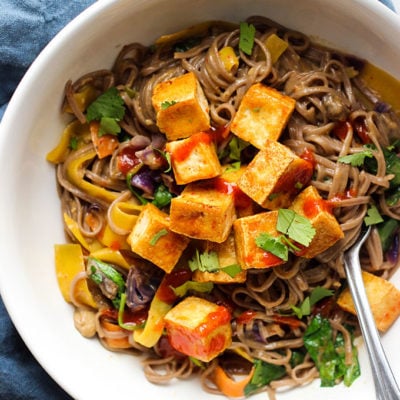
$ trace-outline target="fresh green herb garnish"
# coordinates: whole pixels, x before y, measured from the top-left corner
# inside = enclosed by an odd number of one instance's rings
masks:
[[[365,149],[367,150],[362,151],[352,154],[340,157],[338,159],[339,162],[352,165],[354,167],[359,167],[363,165],[366,158],[372,158],[373,156],[373,152],[369,149]]]
[[[228,266],[220,268],[220,270],[224,272],[233,278],[242,271],[241,267],[237,264],[233,264]]]
[[[364,218],[364,223],[367,225],[365,226],[375,225],[380,223],[384,221],[377,208],[375,205],[371,205],[368,209],[367,211],[367,215]]]
[[[216,252],[212,251],[210,252],[206,251],[201,254],[196,248],[196,252],[193,258],[189,262],[189,268],[193,271],[198,270],[202,272],[216,272],[220,270],[220,266],[218,256]]]
[[[73,150],[77,150],[78,146],[78,138],[76,136],[72,136],[70,139],[69,146],[69,148]]]
[[[126,175],[126,180],[127,186],[130,191],[139,201],[142,205],[144,205],[148,203],[148,200],[146,199],[138,193],[136,189],[132,187],[131,181],[132,177],[139,171],[142,165],[143,164],[138,164],[135,168]]]
[[[112,134],[117,135],[121,130],[118,122],[123,119],[125,112],[124,102],[119,93],[117,88],[112,87],[98,97],[88,108],[86,117],[88,122],[90,122],[95,120],[100,122],[99,132],[98,135],[101,136],[105,134]]]
[[[115,308],[119,309],[120,305],[121,296],[125,291],[125,282],[123,277],[113,266],[102,261],[92,257],[88,257],[87,266],[88,274],[90,279],[98,285],[103,284],[106,279],[110,280],[112,282],[116,285],[117,291],[116,295],[111,300]]]
[[[196,366],[202,368],[200,369],[205,369],[206,367],[204,363],[200,360],[194,357],[190,356],[189,357],[190,361]]]
[[[177,102],[177,101],[172,100],[170,101],[165,101],[161,103],[161,109],[164,110],[178,103]]]
[[[239,161],[235,161],[237,162],[234,162],[230,164],[229,165],[225,170],[225,172],[232,172],[237,171],[239,170],[241,166],[241,162]]]
[[[261,233],[255,240],[257,246],[271,253],[285,261],[287,261],[289,251],[295,252],[301,250],[292,241],[300,244],[306,246],[310,244],[316,232],[308,219],[298,214],[292,210],[286,209],[280,209],[278,212],[278,216],[276,228],[278,232],[280,232],[284,235],[274,236],[267,233]]]
[[[168,234],[168,230],[164,228],[163,228],[154,235],[150,241],[150,245],[154,246],[158,241],[160,238]]]
[[[319,372],[321,380],[321,386],[326,387],[333,386],[342,380],[346,386],[350,386],[357,377],[361,375],[357,356],[357,350],[355,346],[352,347],[352,362],[350,366],[346,364],[345,356],[346,352],[344,346],[344,340],[341,332],[337,332],[334,337],[332,328],[328,319],[322,317],[317,314],[311,321],[304,334],[304,345],[314,362]]]
[[[289,260],[288,259],[289,248],[286,244],[282,243],[282,236],[275,237],[267,233],[261,233],[255,240],[257,246],[264,250],[269,252],[285,261]]]
[[[262,360],[256,359],[254,362],[254,372],[250,382],[245,386],[244,391],[245,396],[248,396],[254,392],[268,385],[269,383],[282,377],[286,374],[286,370],[284,366],[280,365],[276,365],[268,363]]]
[[[241,159],[241,152],[250,145],[249,143],[235,136],[230,141],[228,145],[229,151],[229,158],[234,161],[240,161]]]
[[[171,200],[173,196],[168,190],[167,187],[161,184],[156,189],[154,193],[154,199],[152,202],[155,206],[161,209],[162,208],[170,204]]]
[[[324,298],[329,297],[333,295],[333,291],[319,286],[314,288],[310,294],[311,295],[306,297],[299,307],[293,306],[291,307],[293,311],[300,320],[303,316],[307,316],[311,314],[311,310],[314,305],[319,301]]]
[[[254,44],[256,29],[254,25],[246,23],[247,22],[241,22],[240,25],[239,47],[239,49],[248,55],[251,55]]]
[[[204,282],[186,281],[185,283],[175,288],[171,287],[171,288],[176,296],[180,297],[184,297],[187,293],[189,291],[193,291],[201,293],[208,293],[212,291],[213,287],[213,283],[211,282]]]
[[[288,237],[296,242],[308,247],[314,237],[316,232],[311,224],[310,220],[296,213],[295,211],[286,209],[279,209],[278,213],[277,228],[278,231],[288,236]]]

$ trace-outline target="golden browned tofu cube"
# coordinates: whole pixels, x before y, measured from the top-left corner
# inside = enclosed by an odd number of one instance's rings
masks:
[[[170,310],[166,315],[164,319],[168,338],[171,346],[182,353],[205,362],[212,360],[230,346],[232,339],[232,333],[230,321],[231,317],[229,310],[225,307],[217,305],[204,299],[195,297],[187,297]]]
[[[266,148],[269,140],[277,141],[286,125],[295,107],[295,100],[275,90],[260,83],[256,83],[250,87],[244,96],[230,127],[232,132],[239,137],[260,149]]]
[[[260,248],[256,243],[256,239],[260,234],[265,233],[275,237],[279,236],[279,233],[276,229],[278,215],[278,211],[270,211],[250,216],[239,218],[233,223],[236,246],[237,257],[243,270],[254,268],[263,269],[283,264],[285,261],[271,253]]]
[[[222,170],[217,154],[215,145],[211,134],[201,132],[192,135],[188,138],[167,143],[166,148],[171,157],[171,163],[174,173],[176,183],[181,185],[190,183],[194,181],[212,178],[221,174]]]
[[[205,242],[203,250],[209,252],[215,252],[217,255],[220,267],[222,269],[229,266],[235,265],[239,265],[239,262],[236,256],[235,241],[234,235],[232,232],[226,241],[222,243],[211,242],[209,241]],[[199,282],[211,282],[220,284],[229,283],[241,283],[245,282],[247,273],[243,270],[232,277],[227,273],[222,270],[217,272],[211,272],[196,270],[193,274],[193,280]]]
[[[188,238],[173,232],[169,230],[169,215],[161,211],[154,205],[148,203],[143,209],[139,215],[137,220],[127,240],[131,247],[132,251],[147,260],[151,262],[168,273],[170,273],[178,261],[189,242]]]
[[[343,238],[344,234],[338,222],[331,212],[331,207],[328,206],[326,201],[321,198],[316,188],[312,186],[309,186],[295,198],[290,208],[299,214],[309,219],[316,232],[316,233],[309,246],[301,250],[297,255],[306,258],[312,258],[326,250],[335,244],[338,240]]]
[[[210,126],[209,108],[207,100],[199,83],[193,71],[177,77],[160,83],[155,86],[152,97],[152,103],[156,112],[157,124],[161,132],[165,133],[169,141],[187,137],[195,133],[208,130]]]
[[[248,166],[238,181],[239,188],[257,203],[264,208],[275,210],[281,208],[286,208],[290,205],[296,194],[310,182],[313,172],[313,165],[309,162],[299,157],[284,145],[274,141],[268,141],[268,145],[262,150],[260,150]]]
[[[225,166],[222,175],[220,176],[221,182],[226,182],[225,184],[231,186],[227,189],[234,193],[236,213],[238,217],[252,215],[261,210],[259,205],[256,203],[246,194],[240,189],[237,183],[239,179],[246,170],[246,166],[242,166],[238,169],[234,170],[230,169]]]
[[[362,275],[371,310],[374,317],[377,328],[378,329],[383,332],[387,331],[390,327],[400,315],[400,291],[390,282],[384,279],[362,270]],[[356,316],[356,312],[350,291],[347,287],[340,295],[337,302],[340,307]]]
[[[220,243],[225,241],[230,233],[233,221],[236,217],[234,203],[234,196],[219,190],[215,187],[213,182],[196,182],[186,186],[180,196],[176,197],[171,200],[170,215],[170,229],[175,232],[192,238],[211,241]]]

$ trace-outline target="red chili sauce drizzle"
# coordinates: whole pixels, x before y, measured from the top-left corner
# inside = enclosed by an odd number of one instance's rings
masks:
[[[188,138],[183,140],[176,147],[171,155],[172,159],[177,162],[181,162],[188,158],[192,151],[197,146],[201,143],[208,144],[212,142],[214,138],[212,134],[204,132],[200,132],[192,135]]]
[[[189,269],[180,269],[179,270],[173,271],[169,274],[165,275],[158,289],[157,290],[156,295],[159,300],[164,302],[168,304],[172,304],[178,299],[172,288],[176,288],[183,284],[187,281],[191,279],[192,273]]]
[[[221,193],[228,194],[228,195],[232,194],[234,198],[235,207],[243,209],[249,207],[252,203],[251,198],[247,196],[244,192],[242,192],[235,182],[229,182],[220,177],[214,178],[211,182],[212,188]]]
[[[140,164],[140,160],[137,158],[135,154],[137,150],[136,148],[127,146],[127,147],[123,148],[119,154],[118,155],[118,167],[119,171],[125,175],[127,175],[136,165]]]

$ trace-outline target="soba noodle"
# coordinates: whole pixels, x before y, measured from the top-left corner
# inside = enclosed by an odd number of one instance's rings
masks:
[[[383,149],[400,138],[399,117],[374,91],[367,87],[357,72],[364,61],[313,43],[306,35],[289,30],[263,17],[256,16],[246,20],[257,28],[251,57],[239,50],[239,29],[231,24],[215,23],[196,36],[189,47],[179,52],[176,48],[178,39],[147,47],[137,43],[124,46],[111,69],[94,71],[66,84],[64,105],[82,125],[86,123],[86,115],[76,96],[89,86],[99,95],[112,87],[117,88],[126,108],[125,116],[120,123],[122,134],[113,155],[100,159],[95,155],[93,143],[87,137],[76,150],[70,149],[64,160],[57,165],[57,179],[63,212],[77,222],[80,232],[89,243],[108,225],[119,236],[130,232],[114,223],[111,211],[121,203],[136,198],[127,186],[126,177],[118,168],[117,155],[126,147],[133,147],[145,157],[148,147],[164,150],[165,141],[156,124],[156,115],[152,105],[152,95],[155,84],[193,71],[202,86],[210,107],[211,125],[215,128],[228,125],[232,120],[246,91],[255,83],[262,82],[296,100],[295,110],[280,140],[299,156],[307,150],[315,156],[315,170],[311,183],[323,198],[335,202],[334,214],[344,233],[344,238],[313,260],[294,258],[282,266],[263,270],[249,270],[245,284],[214,285],[214,298],[227,299],[238,311],[254,310],[254,318],[244,322],[233,321],[233,342],[227,352],[200,368],[193,359],[168,350],[164,338],[151,350],[134,342],[130,330],[115,332],[102,325],[102,310],[110,307],[109,302],[92,287],[99,299],[99,309],[96,319],[96,332],[103,344],[112,350],[105,338],[119,339],[128,337],[129,345],[124,350],[146,355],[143,372],[151,382],[163,383],[175,378],[186,378],[199,373],[204,390],[213,393],[219,392],[211,377],[219,364],[232,374],[247,374],[251,368],[250,359],[259,359],[271,364],[283,366],[286,372],[283,377],[272,381],[265,389],[272,399],[276,390],[304,385],[318,377],[318,370],[308,353],[296,367],[290,363],[293,352],[303,348],[303,337],[310,317],[304,318],[294,327],[283,326],[273,318],[275,314],[291,315],[292,306],[301,303],[317,285],[338,292],[344,284],[343,252],[357,240],[369,205],[376,204],[381,215],[389,219],[400,220],[400,203],[388,203],[385,190],[389,189],[393,175],[387,173]],[[388,280],[398,267],[397,248],[391,247],[392,257],[382,247],[378,231],[375,227],[362,253],[362,268]],[[361,122],[373,148],[375,172],[338,162],[338,158],[359,152],[362,145],[357,131],[352,128]],[[352,341],[349,326],[357,327],[355,317],[333,306],[328,316],[332,329],[343,334],[347,359],[351,357]],[[111,199],[97,197],[71,181],[67,169],[86,154],[89,158],[81,172],[86,181],[113,194]],[[288,47],[274,64],[265,42],[272,33],[288,42]],[[235,49],[240,58],[238,67],[228,72],[221,61],[219,50],[227,45]],[[177,190],[172,175],[159,168],[160,159],[154,158],[147,162],[171,191]],[[345,138],[335,134],[336,127],[343,121],[349,121]],[[72,286],[71,295],[75,308],[86,307],[75,300]],[[128,260],[134,259],[127,249],[122,251]],[[76,241],[74,234],[66,227],[70,240]],[[73,286],[85,277],[79,275],[73,282]],[[127,278],[127,271],[121,268],[120,272]],[[87,224],[89,213],[94,223]],[[248,148],[250,158],[255,149]],[[220,151],[228,145],[220,143]],[[397,235],[393,241],[398,248]]]

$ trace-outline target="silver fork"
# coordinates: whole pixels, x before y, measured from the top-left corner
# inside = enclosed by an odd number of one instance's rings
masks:
[[[357,315],[369,357],[375,386],[376,396],[377,400],[400,400],[400,391],[382,346],[377,328],[367,298],[362,277],[359,255],[360,249],[370,233],[372,227],[369,227],[354,246],[344,254],[344,261],[348,284],[351,292]]]

